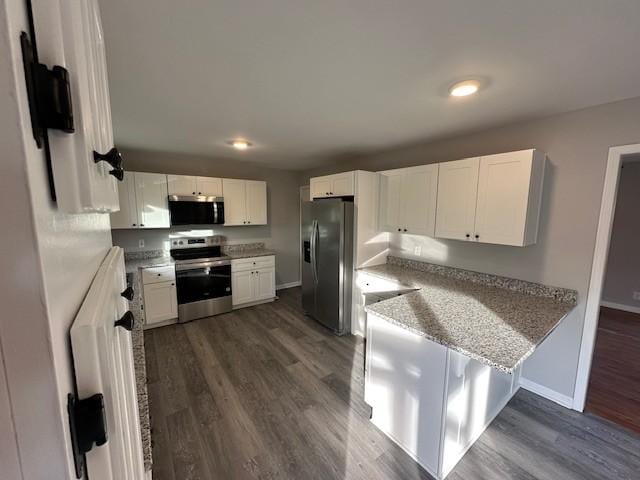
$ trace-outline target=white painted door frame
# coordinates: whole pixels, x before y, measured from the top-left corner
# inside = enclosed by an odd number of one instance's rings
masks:
[[[589,288],[587,296],[586,310],[581,345],[574,395],[574,410],[583,411],[585,406],[597,330],[602,292],[609,249],[618,190],[621,165],[625,156],[640,153],[640,144],[627,145],[611,147],[609,150],[597,232]]]

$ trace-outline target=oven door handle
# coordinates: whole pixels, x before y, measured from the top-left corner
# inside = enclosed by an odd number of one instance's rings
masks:
[[[180,271],[197,270],[202,268],[213,267],[226,266],[231,264],[230,260],[221,260],[219,261],[207,262],[195,263],[181,264],[182,265],[175,264],[175,271]]]

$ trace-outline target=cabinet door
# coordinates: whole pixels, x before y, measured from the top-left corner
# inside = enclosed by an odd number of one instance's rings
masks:
[[[474,228],[477,193],[478,174],[480,158],[471,158],[456,161],[441,163],[439,167],[435,237],[465,240],[472,240]]]
[[[438,181],[438,164],[433,164],[405,169],[402,182],[402,199],[400,211],[401,226],[407,233],[420,235],[435,236],[435,224]]]
[[[197,195],[196,177],[192,176],[178,175],[167,175],[168,193],[169,195],[188,196]]]
[[[242,225],[246,225],[246,184],[245,180],[229,179],[223,179],[223,187],[225,218],[225,226]]]
[[[310,184],[311,198],[321,198],[330,196],[330,193],[332,186],[331,178],[328,176],[323,177],[318,177],[310,179]]]
[[[196,177],[196,190],[198,195],[214,196],[219,197],[223,196],[222,178],[206,177],[200,177]]]
[[[355,187],[355,177],[354,172],[346,172],[341,174],[331,175],[331,181],[330,196],[341,196],[354,195]]]
[[[167,176],[163,174],[145,173],[135,172],[136,188],[136,201],[140,228],[169,228],[169,221],[167,183]]]
[[[270,299],[275,297],[275,270],[272,266],[268,268],[262,268],[256,271],[254,275],[255,289],[255,300],[263,300]]]
[[[120,210],[111,214],[111,229],[128,229],[137,228],[138,224],[135,191],[135,173],[125,171],[123,181],[119,182],[118,189]]]
[[[232,272],[232,303],[234,306],[254,301],[255,299],[254,271]]]
[[[402,190],[402,182],[404,175],[404,169],[398,169],[386,172],[382,172],[381,181],[381,203],[382,207],[380,220],[381,230],[390,232],[401,231],[402,227],[400,223]]]
[[[524,241],[532,164],[532,150],[513,152],[482,157],[480,163],[477,204],[474,238],[478,241],[488,243],[521,246]]]
[[[246,195],[246,218],[247,224],[256,225],[267,225],[267,189],[266,182],[262,181],[245,181]]]
[[[144,296],[145,323],[149,325],[171,319],[177,318],[177,300],[175,282],[164,282],[145,285],[143,286]]]

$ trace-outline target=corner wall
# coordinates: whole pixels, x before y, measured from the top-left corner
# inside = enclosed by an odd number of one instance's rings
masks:
[[[537,244],[523,248],[500,246],[395,234],[390,235],[391,247],[396,254],[413,257],[416,245],[420,247],[420,259],[434,263],[501,275],[573,289],[579,291],[579,303],[576,309],[524,365],[523,376],[566,399],[573,397],[586,301],[608,150],[612,146],[640,142],[640,97],[533,121],[523,122],[441,141],[421,143],[353,158],[338,165],[306,172],[301,177],[301,184],[306,184],[310,176],[359,169],[374,171],[432,163],[536,147],[548,155],[545,177],[540,229]]]

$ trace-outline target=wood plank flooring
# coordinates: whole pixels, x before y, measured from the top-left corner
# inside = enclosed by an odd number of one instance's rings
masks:
[[[281,298],[275,302],[185,324],[165,327],[145,332],[153,446],[153,480],[302,479],[343,480],[350,479],[430,479],[429,475],[368,421],[369,410],[363,401],[363,375],[362,342],[355,337],[335,337],[301,314],[299,288],[279,292]],[[594,417],[570,411],[522,390],[518,393],[448,477],[452,480],[530,479],[638,479],[640,470],[640,436]]]
[[[597,415],[640,433],[640,315],[604,307],[601,308],[587,399],[586,410]]]

